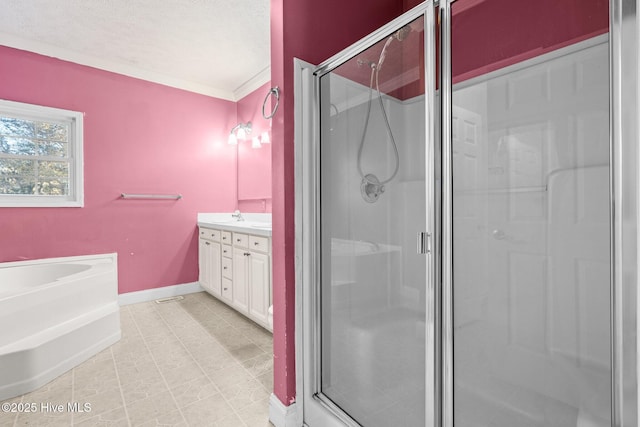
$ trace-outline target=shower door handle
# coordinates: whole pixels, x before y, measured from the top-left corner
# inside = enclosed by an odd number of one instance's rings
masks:
[[[425,232],[418,232],[417,237],[417,254],[427,254],[431,252],[431,233]]]

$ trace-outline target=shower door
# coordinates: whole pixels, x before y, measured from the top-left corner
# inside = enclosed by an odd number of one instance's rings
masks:
[[[452,264],[451,315],[452,342],[450,348],[452,398],[447,426],[603,427],[612,425],[611,243],[608,4],[601,1],[555,1],[550,8],[541,3],[459,0],[451,5],[451,63],[452,91],[450,159],[452,170]]]
[[[431,3],[421,5],[315,69],[317,130],[314,147],[316,180],[310,189],[313,193],[314,245],[309,247],[315,270],[310,279],[312,296],[309,337],[313,349],[306,364],[311,371],[305,380],[305,423],[310,426],[359,425],[367,427],[424,426],[434,412],[434,314],[433,256],[429,252],[435,220],[433,204],[435,181],[435,56],[434,9]]]

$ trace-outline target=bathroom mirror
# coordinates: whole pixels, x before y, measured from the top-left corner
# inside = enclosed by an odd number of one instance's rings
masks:
[[[263,108],[266,113],[271,111],[272,100],[270,95],[271,83],[267,82],[257,89],[241,99],[237,104],[239,123],[251,123],[251,130],[245,140],[239,140],[237,147],[237,193],[238,201],[249,202],[244,204],[257,212],[265,212],[270,204],[271,197],[271,121],[263,117]]]
[[[238,188],[238,200],[252,200],[271,199],[271,143],[261,144],[260,147],[253,148],[251,139],[247,141],[240,141],[237,148],[238,152],[237,182]]]

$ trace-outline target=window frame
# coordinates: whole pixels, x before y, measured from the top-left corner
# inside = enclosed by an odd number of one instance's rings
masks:
[[[0,99],[0,117],[12,117],[27,120],[32,120],[55,123],[67,123],[69,127],[69,136],[67,157],[65,159],[69,166],[69,194],[61,196],[20,194],[0,194],[0,208],[7,207],[84,207],[84,175],[83,134],[83,113],[75,111]],[[25,159],[36,157],[26,155]],[[0,158],[5,153],[0,152]]]

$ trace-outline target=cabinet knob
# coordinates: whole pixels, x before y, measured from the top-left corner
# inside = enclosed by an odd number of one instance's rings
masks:
[[[245,252],[244,255],[245,256],[250,256],[250,253]]]
[[[226,291],[229,289],[225,287],[225,288],[222,289]]]
[[[254,242],[254,246],[258,246],[259,244],[259,242]]]
[[[225,270],[228,268],[226,266],[222,268]]]
[[[235,240],[238,242],[239,242],[242,240],[239,238]]]
[[[205,242],[206,245],[210,245],[210,242]]]

